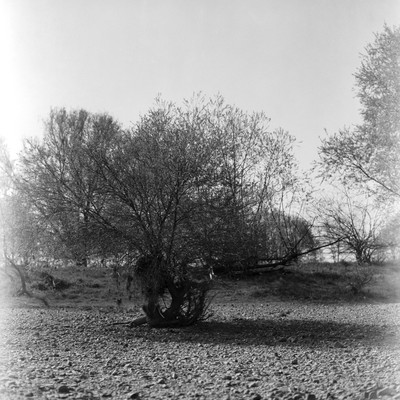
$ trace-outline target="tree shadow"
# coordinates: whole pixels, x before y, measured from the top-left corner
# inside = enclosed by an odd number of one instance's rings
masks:
[[[286,320],[259,319],[255,320],[245,319],[236,319],[231,321],[206,321],[191,327],[180,329],[151,329],[145,326],[137,328],[124,327],[125,333],[128,337],[158,342],[172,342],[206,344],[216,345],[221,344],[241,345],[294,346],[320,347],[322,346],[340,348],[354,347],[358,344],[365,345],[386,345],[399,342],[399,330],[393,331],[388,326],[368,325],[327,321],[315,321],[290,319]]]

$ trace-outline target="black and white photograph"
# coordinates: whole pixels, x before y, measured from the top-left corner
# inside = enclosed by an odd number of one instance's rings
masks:
[[[192,400],[400,400],[400,0],[0,0],[0,400],[54,399],[85,400],[173,399]]]

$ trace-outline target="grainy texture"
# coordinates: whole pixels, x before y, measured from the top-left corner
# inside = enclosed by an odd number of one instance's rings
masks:
[[[164,399],[168,398],[197,399],[333,399],[352,398],[357,399],[400,398],[400,329],[399,322],[400,304],[323,304],[300,302],[271,302],[256,300],[254,302],[217,304],[213,306],[214,316],[208,321],[193,327],[182,329],[150,329],[145,326],[135,328],[111,323],[132,319],[139,311],[129,314],[101,308],[85,309],[52,308],[45,309],[38,305],[1,308],[2,326],[0,348],[0,399],[53,399],[57,398],[80,399]]]

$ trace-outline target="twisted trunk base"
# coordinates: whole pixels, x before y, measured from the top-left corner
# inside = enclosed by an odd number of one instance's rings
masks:
[[[140,284],[146,303],[143,307],[145,315],[131,322],[131,326],[139,326],[147,323],[150,327],[162,328],[165,327],[181,327],[191,325],[208,317],[207,313],[209,302],[207,298],[207,294],[210,288],[210,280],[206,279],[196,280],[188,272],[186,263],[179,263],[167,262],[162,255],[148,255],[140,258],[136,264],[135,277]],[[168,306],[165,306],[165,301],[167,297]]]
[[[193,283],[181,285],[173,284],[168,284],[168,290],[171,296],[170,306],[163,310],[159,304],[159,299],[150,298],[143,307],[145,315],[136,319],[130,323],[131,328],[147,324],[153,328],[182,327],[192,325],[199,321],[207,319],[209,316],[207,313],[209,303],[206,298],[209,289],[209,285],[204,283]]]

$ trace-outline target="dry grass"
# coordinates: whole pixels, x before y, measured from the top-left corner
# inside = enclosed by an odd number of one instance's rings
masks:
[[[385,265],[375,265],[359,267],[355,264],[329,263],[313,263],[296,265],[285,268],[282,274],[278,272],[266,274],[257,278],[258,286],[267,285],[264,289],[255,290],[253,294],[258,297],[269,291],[279,298],[288,298],[295,299],[337,301],[344,300],[349,301],[360,300],[391,301],[395,302],[400,301],[400,265],[389,264]]]
[[[217,277],[215,283],[213,291],[216,302],[240,302],[253,301],[258,298],[277,300],[351,301],[367,301],[400,302],[400,264],[375,265],[358,268],[354,264],[311,263],[290,266],[278,271],[269,271],[245,277],[237,278]],[[120,279],[119,286],[113,276],[113,270],[103,267],[68,267],[62,268],[28,272],[28,286],[34,293],[60,305],[76,307],[85,306],[107,306],[123,310],[136,309],[142,304],[139,289],[134,284],[129,293],[126,289],[126,280]],[[43,280],[44,272],[50,275],[63,284],[58,288],[53,288],[46,286]],[[18,281],[14,280],[11,285],[17,287]],[[359,287],[358,293],[353,289],[358,283]]]

